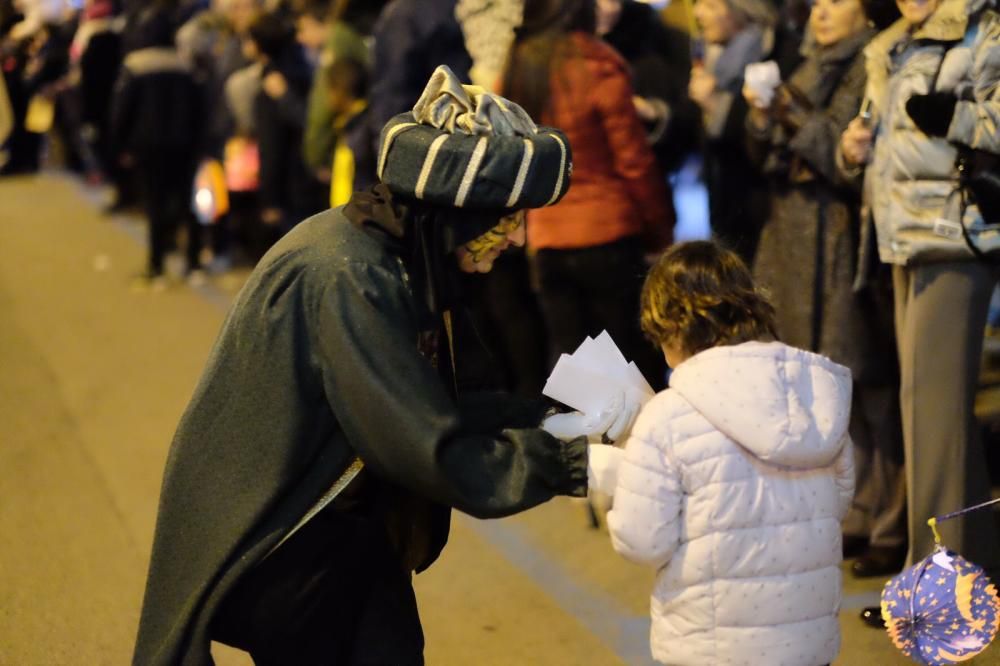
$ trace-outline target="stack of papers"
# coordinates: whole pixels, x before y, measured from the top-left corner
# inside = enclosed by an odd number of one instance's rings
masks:
[[[543,394],[585,414],[592,414],[606,407],[621,393],[643,404],[653,396],[654,392],[635,364],[627,360],[607,332],[603,332],[595,338],[588,337],[572,354],[561,354],[543,389]]]

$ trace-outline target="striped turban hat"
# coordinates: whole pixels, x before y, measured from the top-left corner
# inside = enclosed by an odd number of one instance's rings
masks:
[[[536,208],[555,204],[569,188],[572,165],[570,146],[564,134],[557,129],[537,126],[520,106],[480,87],[463,85],[448,67],[442,65],[437,68],[412,111],[394,116],[381,131],[376,175],[393,193],[441,206],[492,210]]]

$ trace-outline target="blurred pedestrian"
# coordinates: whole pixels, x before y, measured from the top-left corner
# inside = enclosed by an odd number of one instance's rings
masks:
[[[851,369],[853,382],[850,434],[855,447],[856,499],[845,523],[845,554],[857,558],[851,570],[860,576],[885,576],[900,570],[906,551],[905,484],[902,472],[902,439],[898,397],[899,385],[891,310],[891,282],[888,271],[876,270],[862,287],[855,285],[858,269],[860,192],[841,176],[835,161],[840,135],[857,114],[865,89],[865,60],[862,50],[874,34],[860,0],[816,0],[812,7],[807,35],[802,50],[804,60],[766,103],[750,86],[743,89],[750,110],[747,127],[751,157],[768,179],[770,194],[769,214],[761,236],[754,267],[755,281],[768,291],[776,310],[779,339],[790,345],[819,353]]]
[[[68,88],[61,100],[64,108],[72,117],[70,128],[75,135],[74,142],[87,170],[90,182],[100,182],[110,173],[114,173],[114,160],[111,154],[110,135],[110,108],[115,82],[122,58],[121,36],[113,2],[109,0],[85,0],[80,22],[69,49],[70,65]]]
[[[201,93],[187,64],[182,60],[174,46],[175,25],[168,5],[152,3],[138,15],[130,39],[134,48],[125,58],[115,89],[111,125],[113,155],[125,165],[133,167],[139,176],[149,231],[147,268],[132,282],[135,290],[161,290],[167,286],[164,273],[165,256],[173,246],[178,227],[187,229],[185,274],[194,283],[203,281],[200,260],[202,230],[191,210],[191,200],[199,143],[199,129],[202,125]]]
[[[463,34],[455,15],[456,0],[390,0],[383,9],[375,25],[373,34],[372,85],[370,96],[370,122],[373,129],[373,145],[377,151],[378,132],[391,117],[412,107],[417,100],[427,80],[439,65],[445,65],[463,82],[469,81],[470,57],[466,49]]]
[[[716,238],[739,254],[748,265],[752,265],[759,233],[767,214],[766,184],[757,170],[750,164],[746,149],[745,126],[747,107],[741,93],[746,65],[766,59],[773,48],[776,11],[768,0],[695,0],[693,13],[701,32],[701,41],[697,42],[699,53],[694,57],[689,86],[689,97],[700,106],[704,136],[704,177],[708,193],[711,231]]]
[[[369,189],[376,181],[376,157],[371,149],[370,128],[368,113],[368,70],[364,63],[348,58],[338,58],[325,70],[327,89],[327,101],[332,114],[332,124],[336,139],[331,161],[330,208],[346,204],[354,191]]]
[[[652,7],[637,0],[597,0],[597,33],[625,58],[631,69],[636,94],[635,105],[640,117],[646,126],[650,143],[664,173],[669,174],[678,170],[690,154],[696,150],[699,122],[699,109],[687,95],[691,67],[690,38],[684,31],[667,25]]]
[[[926,523],[928,518],[989,499],[990,485],[978,426],[973,412],[988,305],[998,275],[995,266],[978,258],[971,248],[994,233],[981,234],[985,224],[980,204],[963,196],[956,156],[963,146],[1000,155],[994,121],[996,84],[1000,74],[1000,19],[990,3],[979,0],[930,0],[921,3],[897,2],[902,18],[874,38],[866,48],[867,70],[866,114],[852,120],[840,141],[841,164],[854,176],[864,167],[864,196],[871,215],[880,259],[892,267],[897,344],[899,352],[909,540],[908,565],[932,553],[935,544]],[[941,526],[943,541],[996,576],[1000,571],[1000,543],[992,514],[983,511]],[[862,248],[870,247],[872,226],[863,226]]]
[[[635,107],[627,62],[595,35],[595,6],[591,0],[528,0],[504,76],[503,92],[544,123],[563,129],[573,150],[574,188],[558,205],[528,214],[528,244],[537,278],[541,305],[549,335],[550,363],[562,353],[572,352],[586,337],[607,330],[629,360],[634,360],[653,387],[663,386],[666,371],[661,358],[643,340],[638,324],[639,293],[646,268],[644,254],[663,250],[671,240],[674,221],[666,185]]]
[[[324,189],[306,166],[302,153],[302,139],[306,118],[306,104],[312,80],[312,70],[295,36],[294,25],[278,12],[261,13],[250,25],[245,42],[245,52],[261,66],[261,88],[253,102],[254,123],[260,160],[259,200],[261,224],[253,235],[251,253],[256,260],[295,223],[325,208]]]
[[[339,59],[348,59],[370,69],[369,49],[364,40],[370,34],[377,11],[385,3],[375,3],[359,0],[338,0],[334,3],[323,0],[308,0],[300,6],[296,19],[296,36],[314,66],[314,76],[309,98],[307,117],[302,148],[305,161],[316,176],[324,183],[330,183],[330,167],[338,137],[334,127],[335,123],[334,113],[329,104],[330,77],[329,70]]]

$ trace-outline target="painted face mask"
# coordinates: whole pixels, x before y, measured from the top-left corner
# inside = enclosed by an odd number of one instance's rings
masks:
[[[465,244],[466,250],[470,253],[473,263],[477,263],[492,251],[505,245],[508,241],[508,235],[520,228],[524,223],[525,216],[524,211],[519,211],[511,215],[502,218],[498,224],[480,236]]]

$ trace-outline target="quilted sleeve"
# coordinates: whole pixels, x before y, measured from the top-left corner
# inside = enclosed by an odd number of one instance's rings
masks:
[[[960,94],[948,132],[947,138],[951,141],[1000,155],[1000,134],[996,131],[1000,122],[1000,19],[994,12],[987,12],[980,28],[980,35],[974,47],[973,61],[971,65],[972,99],[968,99],[969,93]]]
[[[613,509],[606,517],[614,549],[627,560],[660,568],[669,561],[680,541],[680,518],[682,491],[679,471],[660,446],[664,436],[662,422],[658,423],[656,433],[641,418],[626,444],[624,458],[620,465]]]
[[[837,518],[843,520],[851,504],[855,488],[855,476],[853,458],[853,443],[849,436],[845,434],[841,450],[834,463],[834,469],[838,492],[838,509]]]

